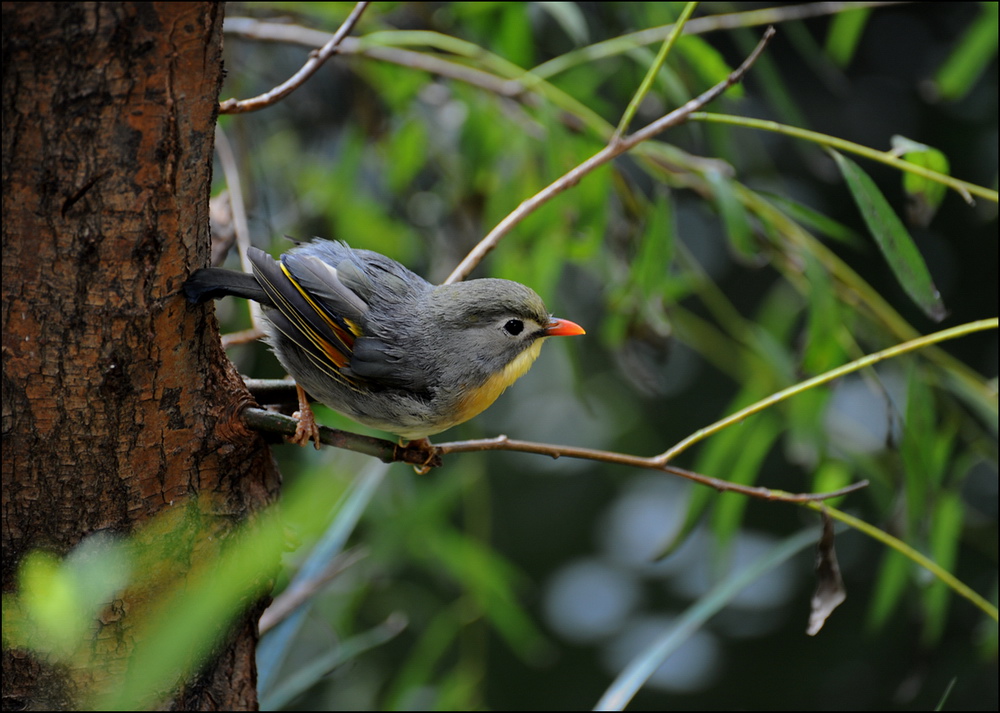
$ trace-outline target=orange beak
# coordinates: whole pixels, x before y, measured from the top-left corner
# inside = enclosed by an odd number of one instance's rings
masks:
[[[577,324],[568,320],[556,318],[551,318],[550,322],[546,325],[545,332],[545,336],[572,336],[585,334],[585,330]]]

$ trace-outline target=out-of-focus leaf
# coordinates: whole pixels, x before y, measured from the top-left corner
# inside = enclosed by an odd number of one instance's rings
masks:
[[[998,45],[998,4],[994,2],[979,3],[982,14],[968,29],[955,49],[935,75],[935,81],[939,94],[947,100],[956,100],[965,96],[996,56]]]
[[[773,413],[766,412],[752,416],[752,421],[733,427],[741,436],[742,445],[734,462],[723,471],[708,474],[738,484],[751,485],[758,482],[762,464],[780,434],[780,421]],[[723,545],[728,543],[741,527],[745,510],[749,503],[749,498],[741,494],[728,492],[717,496],[717,503],[712,516],[711,528],[718,542]]]
[[[816,536],[816,531],[811,529],[796,534],[781,542],[760,559],[730,575],[683,613],[677,620],[673,629],[633,659],[611,684],[595,707],[597,711],[623,710],[636,693],[663,662],[700,628],[706,622],[747,586],[809,546]]]
[[[824,388],[813,388],[797,395],[786,403],[786,418],[787,430],[783,438],[784,450],[787,458],[807,470],[816,466],[822,457],[826,446],[826,433],[824,419],[830,396],[829,390]],[[820,465],[820,470],[814,473],[812,487],[813,492],[837,490],[849,483],[849,476],[835,478],[830,474],[829,478],[823,477],[832,464],[827,462]],[[830,485],[835,481],[840,485]]]
[[[809,207],[794,201],[785,196],[770,194],[767,197],[770,202],[774,203],[798,223],[811,230],[837,241],[853,247],[859,247],[863,242],[862,237],[855,231],[848,227]]]
[[[404,697],[407,693],[431,686],[440,667],[442,658],[447,655],[449,648],[459,636],[465,623],[462,611],[462,602],[459,601],[440,610],[424,628],[411,653],[395,675],[383,702],[386,710],[406,710]]]
[[[825,622],[836,608],[846,600],[846,593],[835,551],[834,523],[825,510],[822,514],[822,533],[817,548],[816,568],[817,586],[811,601],[811,611],[806,633],[814,637],[822,628]]]
[[[332,671],[367,651],[377,647],[391,640],[405,629],[406,622],[404,617],[392,616],[383,623],[367,631],[339,642],[336,647],[318,656],[312,658],[305,664],[293,672],[283,677],[278,685],[260,698],[260,710],[278,710],[284,708],[298,696],[304,693],[327,677]]]
[[[956,492],[944,492],[933,509],[931,520],[930,545],[930,556],[936,563],[949,572],[953,573],[963,525],[964,513],[960,495]],[[926,616],[922,639],[925,645],[934,646],[940,639],[946,625],[948,603],[951,596],[951,589],[943,582],[936,580],[923,592],[924,609]]]
[[[535,64],[535,47],[532,30],[530,16],[527,10],[527,3],[517,2],[497,3],[498,10],[497,15],[494,19],[494,27],[497,53],[520,67],[528,68]]]
[[[669,193],[661,191],[655,196],[649,214],[649,220],[643,233],[633,265],[632,278],[645,299],[660,293],[665,276],[671,268],[676,238],[676,233],[673,202]]]
[[[394,192],[401,192],[412,183],[415,176],[425,164],[428,141],[425,124],[411,119],[396,129],[385,148],[385,163],[387,181]]]
[[[766,455],[778,434],[774,423],[761,425],[756,422],[772,420],[767,413],[754,416],[751,422],[731,427],[715,435],[703,448],[693,466],[693,471],[743,484],[753,482],[761,461]],[[699,487],[692,490],[684,520],[671,542],[663,543],[657,558],[666,557],[683,542],[693,529],[710,503],[722,508],[727,494],[720,496],[709,488]],[[730,536],[734,522],[738,523],[747,498],[740,496],[744,503],[733,501],[725,505],[726,512],[716,518],[713,528],[718,539],[723,542]],[[754,385],[742,391],[730,405],[729,411],[733,412],[754,402],[763,396]]]
[[[808,326],[801,368],[805,374],[812,375],[825,372],[843,363],[844,352],[839,340],[842,327],[840,304],[835,294],[830,276],[823,264],[808,254],[805,258],[805,274],[809,284],[808,303]]]
[[[929,224],[945,196],[948,187],[941,183],[907,171],[903,175],[903,186],[909,200],[907,215],[910,223],[923,227]],[[897,135],[892,137],[893,152],[909,162],[943,174],[949,174],[950,167],[947,157],[939,150]]]
[[[936,321],[942,320],[947,313],[925,263],[916,246],[900,220],[873,181],[857,164],[835,151],[831,151],[840,169],[869,229],[897,279],[905,291],[927,316]]]
[[[895,550],[887,550],[878,574],[878,579],[871,601],[867,624],[870,629],[875,630],[881,628],[891,615],[895,612],[900,600],[908,586],[911,561],[906,557]]]
[[[548,643],[519,604],[510,583],[516,579],[514,571],[510,564],[486,546],[456,531],[452,530],[429,533],[432,537],[421,542],[420,547],[437,560],[454,579],[462,585],[478,604],[479,608],[514,651],[527,660],[535,659],[548,647]]]
[[[853,469],[842,461],[834,460],[826,460],[814,473],[812,486],[813,492],[829,492],[841,489],[853,481]],[[845,499],[847,495],[823,501],[833,507]],[[799,395],[796,399],[802,398]]]
[[[567,2],[545,2],[537,2],[538,7],[548,13],[577,46],[589,43],[589,34],[586,21],[578,4]]]
[[[342,493],[337,503],[336,514],[318,540],[292,581],[292,586],[314,578],[324,569],[328,561],[343,551],[348,537],[354,530],[388,471],[388,465],[380,463],[374,463],[359,474],[346,492]],[[307,613],[307,608],[300,608],[272,629],[257,647],[258,689],[262,697],[270,694],[272,687],[279,685],[279,674],[295,643],[297,633]],[[309,492],[304,478],[296,492]],[[299,496],[315,499],[315,495]],[[333,490],[327,484],[324,491]]]
[[[905,420],[900,447],[903,465],[904,490],[907,506],[907,520],[909,532],[920,532],[922,523],[926,516],[925,510],[928,499],[928,493],[933,492],[929,453],[936,437],[935,406],[933,393],[924,380],[919,369],[912,367],[909,372]],[[898,419],[903,414],[895,414]]]
[[[748,215],[744,205],[740,202],[735,193],[730,179],[717,170],[711,169],[706,172],[705,176],[714,190],[713,195],[715,203],[723,220],[730,245],[738,255],[753,263],[760,263],[760,250],[754,239],[754,235]]]
[[[696,35],[684,35],[679,38],[675,48],[688,62],[692,68],[701,76],[705,86],[712,86],[726,79],[732,70],[720,52]],[[741,84],[737,84],[727,89],[727,96],[731,98],[743,98],[744,90]]]
[[[77,605],[77,586],[74,578],[56,557],[48,553],[34,552],[26,556],[19,572],[19,595],[16,606],[13,599],[4,597],[4,645],[50,653],[58,659],[70,655],[80,643],[79,639],[89,622],[84,611]]]
[[[801,127],[809,127],[809,122],[804,112],[798,107],[793,93],[789,89],[783,76],[776,63],[769,53],[765,52],[758,59],[753,68],[753,74],[757,82],[757,86],[762,90],[779,120],[783,123]],[[757,28],[735,28],[732,35],[736,39],[740,52],[744,55],[749,54],[760,39],[761,31]]]
[[[934,710],[939,711],[943,710],[957,680],[957,675],[950,680]]]
[[[838,13],[832,19],[827,37],[826,50],[829,57],[840,67],[846,67],[852,59],[871,13],[871,8],[862,8]]]

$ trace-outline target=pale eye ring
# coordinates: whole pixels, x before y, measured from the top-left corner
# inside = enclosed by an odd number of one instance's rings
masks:
[[[524,324],[522,320],[518,319],[509,319],[503,326],[503,331],[512,336],[518,336],[524,329]]]

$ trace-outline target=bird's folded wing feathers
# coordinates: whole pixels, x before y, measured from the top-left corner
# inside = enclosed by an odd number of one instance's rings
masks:
[[[248,254],[257,280],[278,312],[269,314],[269,318],[275,327],[304,351],[327,373],[344,381],[350,381],[340,372],[350,361],[354,341],[361,331],[357,325],[332,312],[329,308],[321,305],[318,297],[311,294],[287,268],[260,250],[250,247]],[[356,312],[356,307],[351,307],[352,312]]]

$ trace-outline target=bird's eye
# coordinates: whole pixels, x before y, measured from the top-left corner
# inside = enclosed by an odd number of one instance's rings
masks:
[[[517,336],[523,331],[524,327],[523,321],[518,319],[510,319],[504,324],[503,329],[505,332],[512,336]]]

